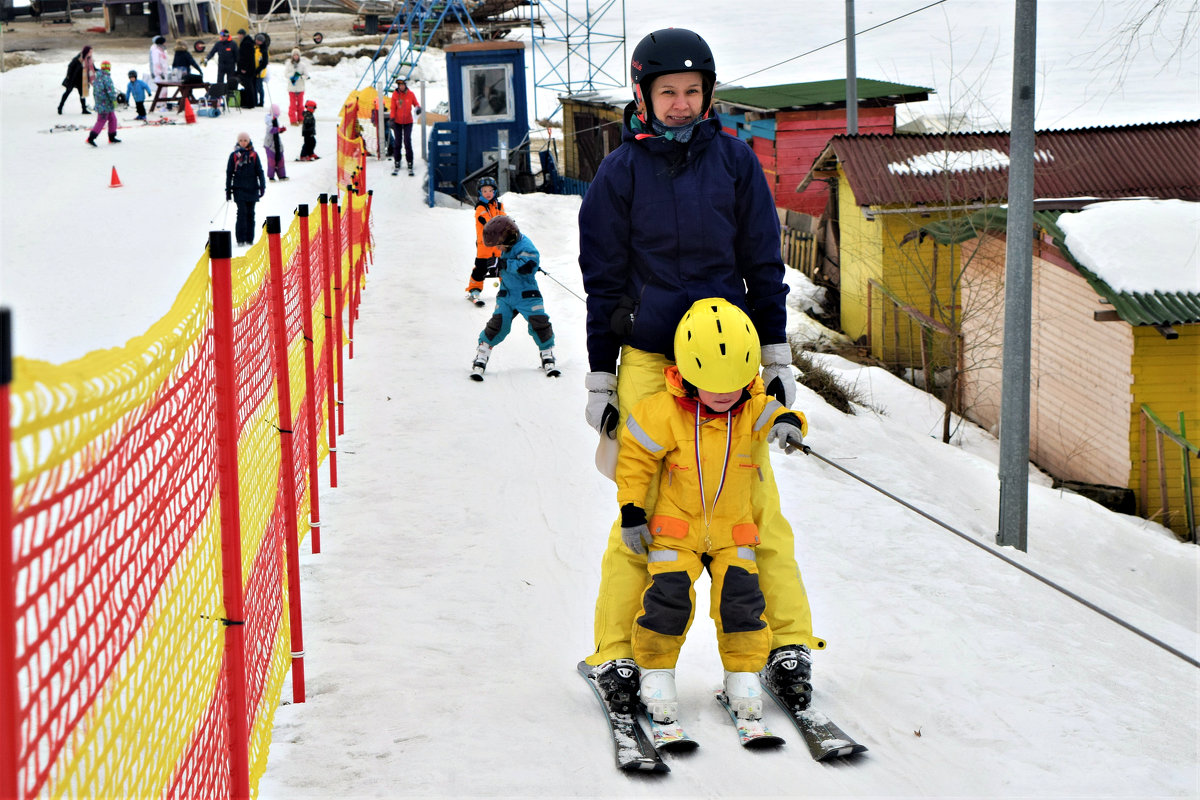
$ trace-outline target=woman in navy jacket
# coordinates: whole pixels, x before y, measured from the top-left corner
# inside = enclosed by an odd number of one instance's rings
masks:
[[[716,74],[712,52],[699,34],[674,27],[649,34],[635,48],[630,65],[635,100],[625,110],[622,145],[604,159],[584,198],[579,216],[580,266],[587,296],[588,400],[586,419],[601,435],[602,450],[636,401],[664,388],[663,369],[673,362],[673,334],[682,316],[697,299],[720,296],[747,312],[762,339],[763,380],[767,391],[789,407],[796,391],[786,330],[784,267],[780,254],[780,229],[773,198],[755,154],[745,143],[722,132],[711,106]],[[765,445],[753,452],[761,474],[752,493],[753,516],[761,538],[757,558],[773,649],[765,673],[768,684],[794,707],[806,707],[811,696],[809,651],[826,644],[812,633],[810,609],[795,559],[792,530],[783,516]],[[638,673],[629,641],[647,579],[646,557],[623,545],[619,518],[612,526],[603,562],[595,625],[596,649],[587,661],[595,667],[602,692],[614,702],[637,697]]]
[[[266,183],[262,163],[252,144],[249,134],[243,132],[238,134],[237,145],[228,158],[226,173],[226,199],[236,202],[237,212],[235,228],[235,237],[238,245],[249,245],[253,243],[255,223],[255,205],[265,192]]]

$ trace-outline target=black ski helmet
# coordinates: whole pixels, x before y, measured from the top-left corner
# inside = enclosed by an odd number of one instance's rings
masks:
[[[494,178],[488,177],[481,177],[477,183],[477,188],[481,189],[485,186],[490,186],[498,191],[498,183]]]
[[[700,71],[704,84],[704,112],[709,108],[716,79],[715,61],[708,45],[697,33],[683,28],[667,28],[647,34],[635,47],[631,61],[631,77],[635,101],[644,101],[643,85],[648,88],[654,78],[667,74],[692,71]],[[647,111],[651,110],[649,102],[645,100]]]
[[[520,235],[519,227],[510,216],[502,214],[489,220],[483,228],[482,235],[485,247],[508,246],[515,244]]]

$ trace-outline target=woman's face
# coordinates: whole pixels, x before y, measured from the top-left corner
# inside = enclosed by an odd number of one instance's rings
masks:
[[[703,111],[704,92],[701,73],[697,71],[666,74],[654,79],[651,86],[649,100],[654,116],[669,127],[680,127],[688,124],[697,119]]]
[[[238,145],[243,148],[248,148],[250,144],[250,139],[248,135],[239,135],[237,139]]]

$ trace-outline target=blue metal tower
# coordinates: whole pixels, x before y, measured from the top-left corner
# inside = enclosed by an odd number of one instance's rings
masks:
[[[356,88],[360,88],[365,84],[375,86],[388,86],[398,77],[408,79],[440,27],[449,18],[455,20],[471,41],[482,41],[482,37],[475,25],[467,8],[468,0],[405,0],[392,21],[390,29],[385,35],[370,65],[360,78]]]
[[[540,0],[542,28],[539,32],[531,23],[535,118],[539,118],[536,89],[541,88],[567,94],[595,91],[601,87],[620,88],[626,85],[628,62],[625,51],[625,0],[575,1],[573,14],[571,0]],[[548,116],[558,113],[562,106],[558,106]]]

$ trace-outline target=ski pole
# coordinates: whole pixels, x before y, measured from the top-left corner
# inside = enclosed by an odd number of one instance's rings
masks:
[[[539,267],[539,271],[578,299],[586,303],[586,301],[571,289],[559,281],[543,269]]]
[[[228,205],[230,201],[226,199],[218,208],[210,220],[210,225],[212,224],[218,214],[220,214],[222,210],[227,210]]]

